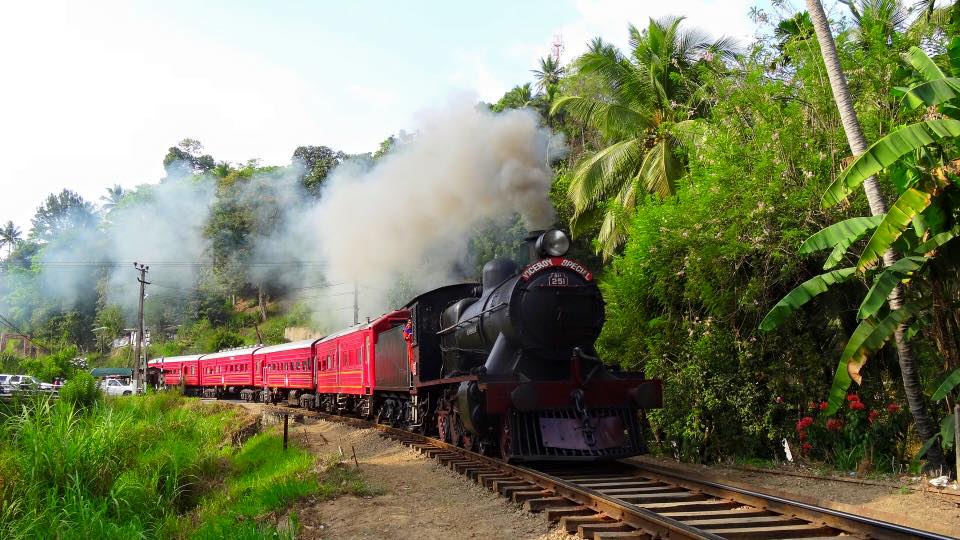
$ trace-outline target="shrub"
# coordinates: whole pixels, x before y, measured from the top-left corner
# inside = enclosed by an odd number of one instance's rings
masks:
[[[99,401],[102,395],[96,380],[89,372],[78,372],[73,378],[66,382],[60,390],[60,397],[63,401],[72,405],[77,408],[89,408]]]

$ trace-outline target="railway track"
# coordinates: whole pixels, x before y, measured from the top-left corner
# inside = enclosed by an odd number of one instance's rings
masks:
[[[263,412],[279,415],[312,417],[360,428],[376,428],[384,435],[416,450],[533,512],[541,512],[569,532],[588,539],[748,539],[809,538],[946,539],[950,537],[732,486],[686,477],[675,471],[653,465],[622,462],[577,465],[549,464],[536,468],[514,464],[474,453],[433,438],[360,419],[284,407],[264,406]]]

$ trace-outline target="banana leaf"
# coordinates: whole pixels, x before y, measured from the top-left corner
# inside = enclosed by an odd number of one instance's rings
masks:
[[[875,228],[882,222],[884,216],[872,216],[870,217],[859,217],[847,219],[827,227],[810,236],[800,247],[799,253],[804,254],[823,249],[834,247],[824,264],[824,270],[830,269],[835,266],[853,243],[863,237],[866,233]]]
[[[768,313],[760,323],[760,330],[765,331],[770,331],[781,325],[791,314],[815,297],[825,292],[833,285],[844,282],[855,272],[855,268],[850,267],[832,271],[814,277],[801,284],[781,299]]]
[[[828,188],[823,196],[821,203],[824,208],[838,204],[845,199],[868,178],[897,162],[904,156],[944,138],[960,136],[960,121],[951,119],[933,120],[908,125],[889,134],[872,145],[852,162]]]
[[[960,227],[955,226],[954,228],[935,235],[931,238],[914,249],[914,252],[920,254],[926,254],[936,249],[957,237],[960,232]]]
[[[899,309],[889,313],[878,323],[873,323],[871,319],[866,319],[861,323],[870,321],[870,331],[862,335],[858,335],[856,330],[844,350],[840,361],[846,360],[848,373],[853,380],[859,384],[861,383],[860,370],[872,354],[880,349],[892,337],[898,326],[906,321],[913,315],[917,308],[915,304],[907,304]]]
[[[941,435],[941,433],[937,433],[925,442],[911,462],[912,466],[916,467],[919,463],[919,461],[934,444]]]
[[[960,385],[960,367],[948,375],[941,383],[931,397],[931,401],[935,402],[944,399],[956,386]]]
[[[911,273],[917,270],[926,262],[927,258],[923,257],[908,257],[899,260],[882,272],[871,287],[859,308],[858,319],[864,319],[876,315],[885,302],[887,298],[906,273]]]
[[[960,36],[959,36],[951,39],[951,40],[947,47],[948,57],[950,61],[952,71],[954,75],[960,76]]]
[[[948,450],[953,447],[955,439],[955,418],[954,414],[950,414],[941,420],[941,428],[940,433],[943,447]]]
[[[928,81],[944,78],[946,76],[936,64],[920,47],[912,46],[906,54],[906,58],[916,71],[917,71]]]
[[[929,193],[910,188],[902,194],[886,214],[872,235],[857,264],[857,270],[862,272],[880,258],[883,254],[902,234],[912,222],[913,218],[922,212],[930,203],[933,196]]]
[[[860,370],[870,355],[880,349],[893,334],[898,326],[912,315],[916,308],[913,304],[908,304],[900,309],[890,313],[879,323],[873,318],[864,319],[854,331],[845,347],[838,365],[828,399],[827,415],[831,416],[835,414],[843,404],[846,392],[852,380],[861,384]]]
[[[943,78],[925,82],[910,88],[904,94],[904,99],[905,105],[911,109],[915,109],[922,106],[928,107],[938,105],[955,99],[960,97],[960,79],[956,78]]]

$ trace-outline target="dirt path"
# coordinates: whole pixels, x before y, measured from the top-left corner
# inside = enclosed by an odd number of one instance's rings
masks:
[[[290,437],[322,456],[336,455],[341,447],[349,459],[354,448],[364,476],[369,486],[381,489],[384,494],[368,498],[344,496],[331,501],[301,504],[297,510],[301,526],[301,539],[371,539],[396,538],[493,539],[506,538],[552,540],[566,540],[573,537],[559,530],[542,516],[528,512],[429,459],[397,443],[383,439],[372,429],[362,430],[320,420],[307,419],[305,424],[290,424]]]

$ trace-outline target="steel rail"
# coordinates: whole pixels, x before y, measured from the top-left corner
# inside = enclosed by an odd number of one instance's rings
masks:
[[[721,539],[726,531],[715,534],[616,497],[545,472],[476,453],[443,441],[405,430],[357,418],[284,407],[264,406],[263,412],[280,415],[306,416],[366,429],[373,428],[394,439],[419,449],[484,484],[490,483],[493,489],[509,497],[509,478],[518,479],[556,497],[568,500],[575,506],[593,511],[605,521],[594,520],[593,523],[623,523],[637,534],[656,538]],[[898,540],[908,538],[947,540],[951,537],[756,491],[685,476],[681,473],[654,465],[621,461],[633,470],[624,474],[636,474],[694,492],[821,525],[836,530],[836,535],[845,533],[867,538]],[[590,476],[585,470],[580,476]],[[729,529],[734,535],[737,529]]]
[[[630,466],[649,476],[657,477],[689,489],[695,489],[718,497],[732,498],[754,506],[763,507],[776,512],[788,512],[804,519],[821,522],[844,531],[865,534],[877,539],[896,538],[915,538],[933,540],[954,540],[952,537],[846,512],[823,507],[812,504],[702,479],[691,478],[673,470],[652,464],[629,462]],[[735,494],[740,497],[730,497]]]

